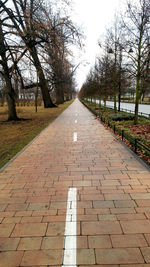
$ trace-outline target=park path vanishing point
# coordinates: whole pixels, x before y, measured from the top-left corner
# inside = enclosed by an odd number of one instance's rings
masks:
[[[100,267],[150,267],[150,173],[146,167],[116,139],[112,133],[101,125],[99,121],[76,99],[72,105],[68,108],[27,147],[23,152],[0,173],[0,267],[67,266]]]

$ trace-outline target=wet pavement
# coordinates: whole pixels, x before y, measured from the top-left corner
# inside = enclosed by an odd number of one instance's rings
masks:
[[[118,141],[110,131],[104,128],[96,118],[76,99],[73,104],[52,123],[15,159],[0,173],[0,267],[38,266],[67,266],[102,267],[145,267],[150,267],[150,172],[135,156]]]

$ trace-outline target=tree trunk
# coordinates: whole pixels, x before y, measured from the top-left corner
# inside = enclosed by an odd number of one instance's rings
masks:
[[[35,47],[31,47],[33,48],[30,48],[30,53],[33,59],[35,67],[36,68],[37,74],[39,78],[39,82],[42,94],[42,96],[44,104],[44,108],[47,108],[56,107],[56,105],[54,105],[52,101],[49,93],[48,84],[45,78],[45,77],[40,61],[38,57],[37,52]]]
[[[5,61],[4,65],[3,63],[4,72],[4,76],[6,84],[6,96],[8,107],[8,119],[9,121],[14,120],[18,120],[17,114],[16,111],[15,98],[15,94],[14,90],[12,86],[11,79],[9,76],[9,72],[7,64],[7,61]]]
[[[11,78],[9,72],[9,70],[7,62],[6,53],[6,49],[4,41],[3,30],[2,32],[2,28],[0,25],[0,53],[2,60],[2,64],[1,62],[3,69],[4,73],[4,77],[6,85],[6,97],[8,105],[8,120],[18,120],[18,119],[16,111],[15,98],[15,93],[11,82]]]
[[[56,86],[56,104],[63,104],[64,102],[64,98],[63,85],[61,84],[57,85]]]
[[[139,106],[140,92],[140,88],[141,72],[141,51],[142,35],[143,29],[141,26],[140,35],[138,47],[138,60],[137,71],[136,86],[136,96],[135,107],[134,122],[135,125],[138,124],[138,110]]]
[[[135,107],[134,122],[135,125],[138,124],[138,111],[139,105],[140,91],[140,77],[138,74],[137,78],[136,89],[136,96]]]

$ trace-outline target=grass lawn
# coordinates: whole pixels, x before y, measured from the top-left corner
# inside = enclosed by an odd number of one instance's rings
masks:
[[[5,164],[18,152],[26,145],[37,135],[50,123],[64,111],[73,101],[66,102],[63,104],[59,105],[59,107],[55,108],[44,109],[44,107],[42,106],[38,107],[38,111],[39,112],[35,113],[35,106],[17,107],[17,113],[19,118],[29,119],[27,120],[17,121],[11,122],[7,122],[7,107],[0,107],[0,169]]]

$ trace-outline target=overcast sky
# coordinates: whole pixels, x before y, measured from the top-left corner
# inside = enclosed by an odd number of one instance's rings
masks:
[[[111,23],[114,17],[115,11],[120,9],[119,8],[122,0],[73,0],[74,4],[73,7],[72,18],[78,25],[82,25],[86,39],[84,42],[85,45],[84,52],[75,51],[75,60],[76,64],[83,60],[83,65],[79,67],[76,73],[76,79],[78,86],[79,90],[86,78],[86,76],[89,71],[90,67],[94,64],[96,55],[98,54],[99,50],[98,43],[98,39],[102,36],[105,31],[106,27],[108,27]],[[86,64],[87,61],[90,64]]]

